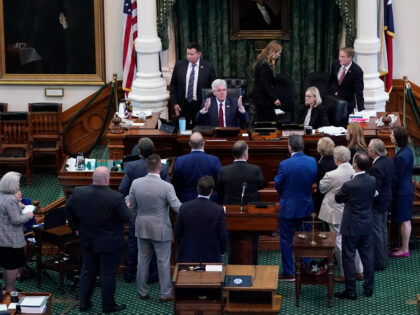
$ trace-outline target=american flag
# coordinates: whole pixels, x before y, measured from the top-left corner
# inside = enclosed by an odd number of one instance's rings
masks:
[[[134,41],[137,37],[137,4],[136,0],[124,0],[123,17],[123,90],[126,91],[126,96],[131,89],[132,83],[134,79],[136,71],[136,54],[134,48]]]

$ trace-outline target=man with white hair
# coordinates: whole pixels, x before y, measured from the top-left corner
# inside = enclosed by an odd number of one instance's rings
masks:
[[[80,279],[80,311],[85,312],[89,311],[92,306],[91,298],[95,288],[97,274],[100,274],[102,301],[102,312],[107,313],[120,311],[126,308],[126,304],[116,305],[114,296],[116,289],[115,279],[120,261],[120,256],[124,242],[124,224],[130,221],[130,211],[122,194],[109,188],[110,172],[107,167],[97,167],[93,174],[93,185],[76,187],[66,205],[66,212],[70,227],[79,234],[82,246],[82,269]]]
[[[248,115],[242,103],[242,95],[237,99],[227,96],[227,85],[225,80],[217,79],[212,82],[213,96],[208,98],[204,101],[201,109],[196,116],[196,123],[199,125],[204,125],[218,127],[235,127],[246,126],[249,121]]]
[[[375,270],[382,270],[387,267],[388,257],[388,247],[387,216],[392,200],[392,190],[394,171],[394,162],[392,158],[386,156],[387,152],[383,141],[379,139],[373,139],[369,141],[368,149],[368,153],[373,162],[369,172],[370,175],[376,178],[376,189],[378,194],[373,201],[373,223],[372,240],[374,252],[374,266]]]

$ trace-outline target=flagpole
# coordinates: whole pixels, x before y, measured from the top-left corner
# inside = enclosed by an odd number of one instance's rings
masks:
[[[403,126],[405,129],[406,125],[406,106],[407,96],[406,98],[407,88],[408,80],[407,76],[403,76],[403,86],[404,90],[403,101]]]

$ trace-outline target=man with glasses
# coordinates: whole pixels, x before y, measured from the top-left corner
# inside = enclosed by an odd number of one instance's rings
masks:
[[[196,123],[199,125],[204,125],[218,127],[237,127],[246,126],[249,121],[248,115],[242,103],[242,95],[238,99],[232,98],[227,96],[227,85],[225,80],[217,79],[212,83],[213,96],[205,100],[201,109],[196,116]]]

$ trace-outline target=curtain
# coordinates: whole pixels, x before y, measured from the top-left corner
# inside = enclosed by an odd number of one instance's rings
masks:
[[[258,54],[254,49],[254,40],[245,40],[229,41],[229,0],[177,0],[174,6],[174,14],[177,52],[177,59],[185,58],[187,44],[192,41],[200,43],[203,49],[202,57],[212,63],[215,68],[218,77],[246,77],[251,80],[252,87],[253,70],[252,65],[255,61]],[[301,89],[302,81],[306,74],[313,72],[329,72],[332,61],[337,58],[339,47],[340,12],[334,0],[292,0],[291,5],[291,39],[278,41],[283,45],[283,51],[276,71],[286,74],[293,80],[295,87],[295,103],[299,108],[303,101]],[[248,93],[252,92],[249,88]]]

